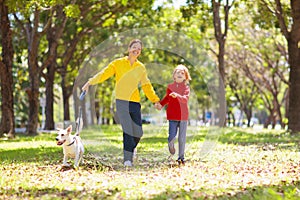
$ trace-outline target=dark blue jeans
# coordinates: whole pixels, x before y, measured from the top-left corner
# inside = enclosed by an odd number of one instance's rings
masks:
[[[123,133],[123,141],[124,161],[128,160],[132,161],[133,153],[134,150],[138,144],[143,134],[142,126],[141,111],[141,107],[140,103],[121,100],[116,99],[116,109],[119,120],[122,127]]]

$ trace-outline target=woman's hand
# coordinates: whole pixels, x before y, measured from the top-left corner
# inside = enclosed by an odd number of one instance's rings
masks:
[[[88,92],[88,91],[90,84],[89,82],[86,82],[84,86],[83,85],[82,90]]]

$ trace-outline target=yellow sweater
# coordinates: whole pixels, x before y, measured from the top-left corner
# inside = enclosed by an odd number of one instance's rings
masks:
[[[150,81],[147,76],[146,68],[141,62],[137,61],[132,65],[130,63],[127,56],[117,59],[113,61],[105,68],[91,78],[89,80],[90,85],[94,85],[98,83],[101,83],[113,76],[115,76],[116,83],[115,87],[116,99],[131,101],[136,102],[140,102],[140,96],[138,88],[139,84],[140,84],[144,92],[149,100],[154,103],[160,100],[158,96],[155,93]]]

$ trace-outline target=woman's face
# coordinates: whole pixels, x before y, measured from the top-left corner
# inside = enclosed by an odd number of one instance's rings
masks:
[[[175,82],[180,83],[182,83],[185,79],[185,74],[184,70],[177,69],[174,74],[174,78]]]
[[[137,43],[133,43],[129,49],[128,48],[129,56],[131,56],[137,58],[141,53],[142,48],[140,43],[136,42]]]

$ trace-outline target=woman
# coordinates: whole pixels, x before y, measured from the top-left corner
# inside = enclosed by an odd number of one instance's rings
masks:
[[[132,167],[133,153],[143,134],[142,125],[141,113],[140,96],[138,86],[140,85],[149,100],[154,103],[156,108],[160,99],[156,94],[149,79],[148,79],[145,66],[137,59],[141,53],[142,49],[142,41],[135,39],[129,43],[128,50],[128,56],[117,59],[113,61],[105,68],[87,81],[87,82],[82,88],[83,91],[87,91],[90,85],[94,85],[103,82],[109,78],[115,76],[116,111],[122,127],[123,135],[124,166]]]

